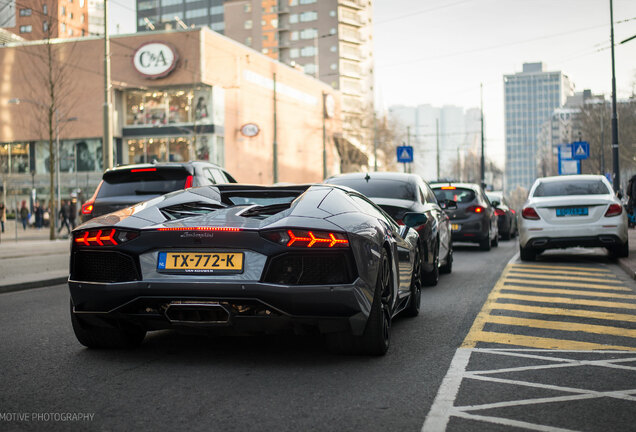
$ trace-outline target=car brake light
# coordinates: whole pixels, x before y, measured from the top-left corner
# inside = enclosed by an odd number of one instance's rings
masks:
[[[130,173],[143,172],[152,172],[157,171],[157,168],[144,168],[142,169],[131,169]]]
[[[240,228],[228,227],[201,226],[199,227],[167,227],[157,228],[157,231],[213,231],[234,232],[238,232],[242,230]]]
[[[611,204],[605,214],[605,217],[613,217],[622,214],[622,206],[618,204]]]
[[[90,215],[94,209],[94,204],[99,191],[103,183],[103,179],[97,187],[92,197],[82,205],[81,209],[81,213],[85,215]]]
[[[474,205],[467,208],[467,210],[468,212],[481,213],[485,210],[485,208],[480,206]]]
[[[441,189],[444,190],[456,190],[456,187],[454,186],[442,186]]]
[[[260,234],[265,238],[276,243],[290,247],[323,248],[350,247],[346,234],[324,231],[289,229],[281,231],[271,231]]]
[[[535,220],[539,220],[540,218],[538,214],[534,208],[530,207],[523,208],[522,215],[523,219]]]
[[[511,214],[516,214],[516,211],[514,209],[510,209],[510,211],[513,213]]]
[[[503,216],[505,215],[505,211],[501,209],[497,208],[495,210],[495,215],[498,216]]]
[[[87,230],[74,233],[74,243],[80,246],[114,246],[126,242],[135,238],[139,235],[137,232],[119,230],[112,228],[107,229],[93,230]]]
[[[194,176],[190,175],[186,177],[184,189],[185,188],[186,189],[192,187],[193,181],[193,177]]]

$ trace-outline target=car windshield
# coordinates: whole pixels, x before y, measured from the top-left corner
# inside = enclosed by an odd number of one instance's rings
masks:
[[[161,195],[184,188],[189,173],[183,169],[175,170],[158,170],[154,171],[147,171],[135,172],[129,171],[113,172],[104,176],[104,180],[96,198],[102,198],[120,196],[143,195]]]
[[[473,201],[475,198],[475,193],[472,189],[462,188],[457,188],[453,187],[451,188],[438,188],[432,189],[438,201],[446,201],[451,200],[457,203],[467,203]]]
[[[371,179],[368,181],[364,179],[331,179],[328,183],[346,186],[351,188],[370,198],[390,198],[416,201],[416,191],[414,185],[408,182],[398,180],[380,179]]]
[[[540,182],[537,186],[533,194],[533,197],[547,197],[558,196],[581,195],[600,195],[609,194],[610,192],[602,180],[588,180],[578,179],[576,180],[567,180],[548,182]]]

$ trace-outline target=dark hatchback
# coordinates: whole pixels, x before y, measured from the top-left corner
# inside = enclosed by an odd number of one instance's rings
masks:
[[[237,182],[227,171],[212,163],[195,161],[183,163],[167,163],[141,164],[120,166],[106,171],[93,196],[81,206],[81,221],[85,222],[93,218],[119,210],[149,199],[171,192],[192,187]]]
[[[515,210],[510,207],[503,196],[502,192],[487,192],[486,194],[491,203],[495,208],[495,213],[498,219],[498,230],[500,235],[503,240],[509,240],[518,234],[518,228]]]
[[[335,176],[325,180],[325,183],[347,186],[363,194],[380,207],[401,225],[405,225],[405,216],[409,213],[415,213],[425,216],[425,222],[414,227],[420,237],[422,264],[422,279],[425,285],[436,285],[438,281],[440,270],[443,274],[452,272],[453,252],[449,218],[440,206],[433,192],[428,185],[422,178],[414,174],[391,172],[375,172],[373,173],[354,173]]]
[[[490,250],[492,246],[498,246],[498,221],[494,208],[488,199],[482,187],[476,184],[466,183],[436,183],[431,186],[439,202],[455,201],[457,208],[446,210],[451,221],[452,241],[479,243],[481,250]]]

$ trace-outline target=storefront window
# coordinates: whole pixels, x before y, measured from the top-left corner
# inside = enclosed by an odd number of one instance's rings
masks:
[[[128,150],[127,161],[125,157],[123,163],[152,163],[153,161],[162,162],[184,162],[192,159],[213,162],[221,165],[223,161],[223,137],[210,134],[208,135],[197,135],[196,138],[191,135],[178,136],[174,137],[156,137],[145,139],[128,139],[126,143]]]
[[[180,137],[178,138],[170,138],[169,143],[169,162],[183,162],[191,160],[189,153],[189,138]]]
[[[212,123],[212,108],[210,104],[212,100],[212,92],[210,87],[198,87],[194,89],[190,88],[172,89],[157,91],[131,91],[126,93],[126,105],[125,122],[126,126],[159,126],[171,124],[202,123]]]
[[[192,93],[181,90],[176,91],[172,91],[168,92],[169,98],[169,123],[188,123],[190,120],[189,115],[192,96]]]
[[[29,161],[29,144],[22,144],[18,143],[16,144],[5,144],[0,147],[0,172],[5,173],[10,173],[14,174],[19,173],[26,173],[30,172]]]

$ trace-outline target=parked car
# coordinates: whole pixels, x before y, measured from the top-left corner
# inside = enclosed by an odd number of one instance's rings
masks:
[[[347,186],[365,195],[386,212],[399,224],[404,224],[405,214],[414,212],[426,216],[421,225],[415,227],[420,236],[420,243],[423,273],[422,278],[425,285],[436,285],[438,281],[440,272],[449,274],[452,270],[453,252],[449,218],[439,205],[435,196],[427,184],[417,175],[404,173],[384,172],[354,173],[335,176],[325,180],[325,183]]]
[[[518,228],[516,212],[507,203],[502,192],[494,191],[486,192],[486,194],[491,203],[495,208],[495,213],[498,219],[498,228],[499,234],[503,240],[508,240],[515,237],[518,233]]]
[[[399,312],[412,317],[419,313],[421,289],[418,233],[407,226],[399,226],[377,206],[356,191],[334,185],[256,186],[225,184],[187,189],[155,198],[127,209],[94,219],[74,229],[70,264],[71,322],[79,343],[91,348],[122,348],[140,345],[147,331],[161,329],[237,331],[241,333],[293,331],[325,333],[329,345],[336,350],[382,356],[389,348],[391,321]],[[404,216],[417,225],[419,215],[412,213]]]
[[[224,183],[236,183],[235,179],[226,171],[217,165],[211,163],[194,161],[196,162],[140,164],[119,166],[104,172],[102,179],[93,196],[81,206],[81,221],[85,222],[95,217],[128,207],[139,202],[167,193],[186,188],[200,186]]]
[[[605,177],[600,175],[570,175],[566,176],[538,178],[531,188],[527,202],[524,204],[519,222],[520,258],[525,261],[532,261],[542,252],[548,249],[575,247],[606,247],[613,257],[627,257],[629,253],[627,216],[620,201],[614,193],[611,185]]]
[[[479,243],[481,249],[487,251],[494,247],[498,246],[498,223],[494,208],[488,199],[482,187],[476,184],[447,182],[443,183],[430,184],[432,189],[439,203],[452,202],[456,203],[456,208],[446,210],[451,221],[452,241]]]

